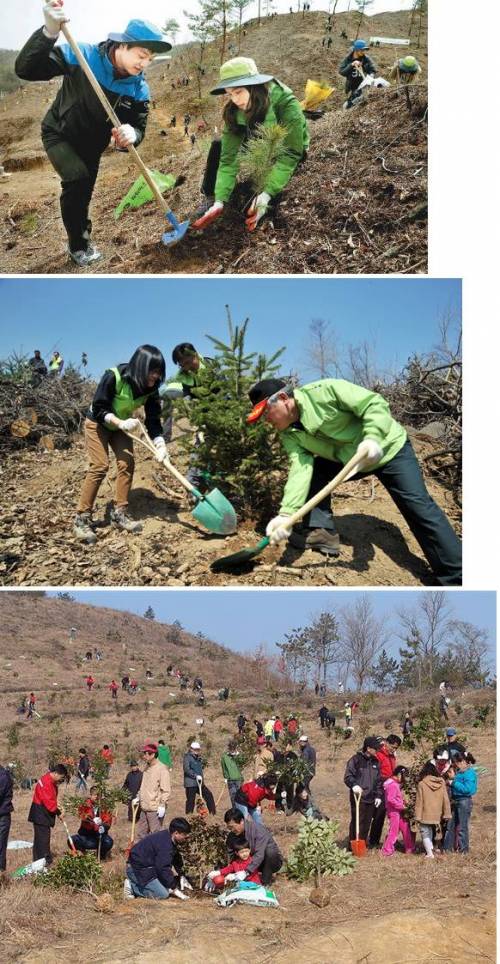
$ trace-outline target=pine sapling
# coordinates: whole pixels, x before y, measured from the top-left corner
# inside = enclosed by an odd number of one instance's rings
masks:
[[[264,191],[273,167],[285,152],[284,142],[287,135],[287,129],[280,124],[264,125],[256,125],[255,134],[248,141],[246,146],[241,153],[240,171],[244,177],[250,180],[256,193],[260,194]]]

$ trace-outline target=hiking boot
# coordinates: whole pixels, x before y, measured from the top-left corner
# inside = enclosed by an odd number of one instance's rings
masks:
[[[199,206],[196,210],[192,216],[190,220],[193,222],[204,216],[207,212],[212,206],[215,202],[215,197],[213,196],[203,195]]]
[[[69,250],[70,257],[78,267],[84,268],[89,266],[102,258],[102,254],[89,242],[87,249],[74,252]]]
[[[125,878],[123,888],[123,899],[134,899],[135,895],[133,894],[131,884],[128,878]]]
[[[338,557],[339,553],[340,542],[338,533],[322,528],[311,528],[295,527],[290,535],[289,542],[294,548],[301,549],[310,549],[314,551],[318,551],[328,556]]]
[[[130,519],[124,510],[115,508],[111,510],[111,520],[117,528],[134,534],[142,531],[143,526],[141,522]]]
[[[78,539],[88,544],[95,544],[97,540],[93,527],[92,520],[90,512],[76,513],[73,532]]]

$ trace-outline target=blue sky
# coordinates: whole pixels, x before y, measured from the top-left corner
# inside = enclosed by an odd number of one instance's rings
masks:
[[[181,590],[109,590],[69,591],[81,602],[129,611],[142,615],[149,605],[153,607],[157,620],[170,623],[177,619],[190,632],[200,631],[217,642],[235,650],[250,651],[262,642],[274,649],[274,643],[283,639],[285,633],[307,623],[312,616],[323,610],[338,611],[361,595],[358,591],[327,590]],[[470,622],[489,631],[492,667],[496,645],[496,597],[494,592],[466,591],[446,591],[447,600],[454,610],[454,618]],[[419,591],[405,590],[400,591],[378,590],[369,594],[376,614],[385,617],[393,627],[397,626],[396,609],[413,607],[418,601]],[[387,650],[396,654],[400,643],[395,634]]]
[[[225,304],[229,304],[236,324],[250,315],[248,349],[269,354],[286,344],[282,370],[297,370],[302,377],[312,375],[304,370],[304,352],[311,320],[321,318],[329,321],[339,337],[342,349],[367,341],[374,345],[378,368],[400,370],[413,352],[428,351],[438,340],[438,319],[449,310],[457,317],[461,310],[461,282],[456,279],[279,278],[117,279],[1,279],[0,283],[0,359],[15,351],[31,354],[33,348],[40,348],[45,359],[56,346],[67,361],[79,362],[83,350],[89,355],[89,373],[99,377],[104,368],[128,360],[139,343],[156,343],[168,360],[168,369],[174,369],[169,360],[173,346],[182,340],[192,341],[203,354],[214,354],[206,333],[225,339],[227,334]]]

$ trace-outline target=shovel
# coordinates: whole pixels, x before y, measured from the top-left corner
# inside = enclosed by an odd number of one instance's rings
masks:
[[[198,789],[198,793],[199,801],[197,807],[199,816],[204,818],[208,815],[209,811],[204,798],[202,794],[202,786],[203,780],[201,776],[197,776],[196,779]]]
[[[63,817],[59,817],[64,827],[67,837],[68,843],[70,847],[71,852],[73,856],[79,856],[79,852],[77,850],[75,846],[67,825]]]
[[[356,453],[333,479],[309,500],[296,512],[289,519],[287,524],[291,527],[301,520],[312,509],[317,505],[339,485],[356,473],[360,465],[366,456],[362,453]],[[243,549],[231,555],[215,560],[210,567],[213,572],[217,572],[238,567],[259,555],[270,543],[270,539],[267,535],[255,547]]]
[[[172,227],[170,231],[163,233],[161,241],[166,246],[171,246],[179,242],[185,235],[189,227],[189,221],[179,222],[163,197],[149,170],[133,145],[129,145],[127,149],[134,162],[139,169],[150,189],[160,208]],[[67,22],[61,24],[61,30],[69,44],[82,70],[86,76],[107,115],[114,127],[121,127],[121,122],[112,107],[89,65],[83,56],[69,29]]]
[[[139,808],[140,804],[138,803],[136,804],[132,804],[132,818],[131,833],[129,843],[125,851],[125,858],[128,860],[135,838],[135,828],[137,815]]]
[[[350,842],[351,851],[354,856],[360,858],[366,855],[367,850],[366,845],[366,841],[363,839],[359,839],[359,812],[361,796],[361,793],[354,793],[356,813],[356,839],[351,841]]]
[[[161,463],[167,471],[175,477],[198,501],[192,512],[194,518],[210,531],[223,535],[227,535],[235,532],[237,523],[236,514],[231,504],[218,489],[212,489],[209,493],[204,495],[191,484],[172,464],[167,455]],[[149,450],[156,458],[157,451],[141,423],[140,427],[142,438],[137,437],[133,432],[126,432],[129,436]]]

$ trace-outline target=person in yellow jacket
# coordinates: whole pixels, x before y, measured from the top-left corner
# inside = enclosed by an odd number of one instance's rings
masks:
[[[289,473],[278,515],[269,522],[266,533],[273,545],[288,540],[295,548],[308,548],[332,555],[339,554],[339,539],[336,530],[329,496],[304,517],[302,525],[292,528],[288,524],[289,517],[325,486],[356,453],[368,449],[358,477],[373,473],[387,490],[402,514],[423,551],[438,585],[461,585],[461,544],[445,515],[428,493],[419,465],[405,429],[392,416],[387,402],[380,394],[341,379],[322,379],[299,388],[287,384],[283,379],[271,378],[259,381],[250,390],[249,395],[253,408],[247,419],[250,424],[262,417],[281,433],[281,442],[289,458]]]
[[[81,492],[74,524],[74,533],[78,539],[88,544],[97,542],[92,522],[92,509],[101,484],[109,468],[109,448],[113,450],[117,465],[116,497],[115,506],[111,513],[111,520],[115,526],[122,530],[134,533],[141,531],[143,524],[128,517],[128,499],[134,472],[133,441],[125,432],[134,430],[140,423],[133,415],[137,409],[144,405],[146,429],[156,448],[158,461],[162,461],[167,453],[166,444],[162,434],[161,417],[161,404],[158,392],[159,385],[165,379],[165,363],[162,353],[154,346],[146,344],[136,349],[129,362],[106,370],[98,385],[84,425],[85,442],[89,465]]]
[[[268,210],[274,209],[281,194],[299,165],[305,159],[309,145],[309,130],[300,103],[289,88],[271,75],[260,73],[254,60],[247,57],[235,57],[220,66],[220,83],[210,93],[214,95],[228,95],[223,114],[224,126],[221,139],[214,140],[209,151],[202,188],[204,203],[195,216],[192,226],[197,229],[204,229],[223,213],[236,185],[242,150],[249,139],[257,133],[260,127],[266,128],[279,125],[286,130],[282,153],[276,159],[267,177],[263,190],[252,198],[246,214],[246,228],[253,232]]]

